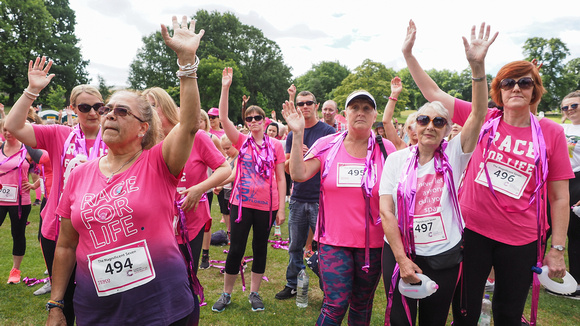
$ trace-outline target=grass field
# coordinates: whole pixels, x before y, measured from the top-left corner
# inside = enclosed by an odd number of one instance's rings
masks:
[[[269,280],[262,283],[260,292],[266,307],[265,312],[252,312],[247,299],[250,291],[242,292],[242,285],[239,278],[232,296],[232,304],[222,313],[211,312],[211,307],[222,291],[223,277],[217,267],[199,271],[198,275],[204,287],[207,305],[201,308],[201,325],[313,325],[317,319],[322,302],[322,293],[318,288],[318,278],[310,272],[310,282],[309,305],[306,309],[297,308],[294,300],[281,301],[274,299],[274,295],[285,286],[285,274],[288,258],[287,250],[270,248],[268,254],[268,263],[265,275]],[[12,242],[10,234],[10,222],[8,218],[0,228],[0,325],[44,325],[47,314],[43,307],[50,295],[35,296],[31,293],[42,285],[27,287],[23,282],[16,285],[5,283],[12,264],[11,253]],[[542,290],[540,296],[538,325],[556,326],[565,325],[580,325],[580,302],[548,295]],[[21,268],[23,277],[43,279],[45,268],[36,236],[38,228],[38,206],[34,206],[30,218],[30,224],[27,229],[28,249]],[[386,302],[385,291],[381,280],[376,292],[371,325],[383,325]],[[212,233],[219,229],[225,229],[225,224],[219,223],[217,200],[215,200],[211,211],[214,218]],[[218,247],[212,246],[210,250],[211,260],[225,260],[226,256],[223,252],[228,246]],[[288,237],[286,223],[282,228],[283,237]],[[529,317],[530,294],[525,315]],[[245,254],[251,256],[251,246]]]

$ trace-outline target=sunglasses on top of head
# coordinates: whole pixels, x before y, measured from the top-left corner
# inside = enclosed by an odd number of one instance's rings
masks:
[[[130,115],[132,116],[139,121],[143,123],[146,122],[141,119],[132,113],[129,109],[122,107],[116,107],[113,109],[107,106],[101,106],[98,111],[98,114],[102,116],[106,115],[110,112],[113,111],[114,116],[127,117],[125,116]]]
[[[309,106],[315,104],[315,101],[306,101],[304,102],[298,102],[295,104],[299,107],[306,106],[304,105]]]
[[[77,107],[78,110],[83,113],[88,113],[93,109],[97,112],[103,105],[104,107],[104,103],[98,102],[100,103],[95,103],[94,105],[84,104],[78,104]]]
[[[263,118],[263,116],[259,115],[255,115],[257,116],[247,116],[245,119],[245,121],[249,123],[253,121],[253,120],[258,122],[262,120]]]
[[[518,85],[520,89],[524,90],[532,88],[534,84],[534,80],[530,77],[524,77],[517,80],[517,81],[511,78],[507,78],[502,80],[499,85],[501,89],[506,90],[510,90],[514,88],[516,84]]]
[[[565,106],[564,106],[560,109],[563,111],[567,111],[571,109],[577,110],[575,109],[577,109],[579,104],[577,103],[575,103],[568,106],[569,105]]]
[[[434,127],[439,129],[445,127],[443,126],[447,125],[447,121],[445,118],[441,117],[436,117],[432,119],[429,116],[425,115],[419,115],[416,120],[417,123],[422,126],[427,126],[432,120],[433,122]]]

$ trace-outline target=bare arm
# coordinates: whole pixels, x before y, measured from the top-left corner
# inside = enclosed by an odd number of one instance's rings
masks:
[[[180,123],[174,127],[164,140],[162,150],[164,159],[171,173],[175,176],[179,176],[191,152],[195,135],[198,129],[201,106],[197,80],[197,75],[189,77],[180,77]],[[188,26],[187,17],[183,15],[181,25],[177,22],[175,15],[172,19],[174,32],[173,37],[170,37],[166,27],[162,25],[162,35],[166,44],[176,52],[180,65],[193,64],[196,60],[196,54],[201,38],[204,34],[204,30],[200,30],[198,34],[195,33],[195,21],[192,20]]]
[[[283,105],[282,114],[287,123],[288,127],[293,131],[293,137],[289,163],[290,174],[293,181],[299,182],[303,182],[311,178],[320,170],[321,166],[320,161],[313,159],[304,162],[303,153],[303,141],[305,121],[300,109],[295,109],[293,102],[286,101]]]
[[[296,92],[297,90],[295,85],[293,83],[288,89],[289,98],[289,102],[295,103]]]
[[[569,201],[568,180],[559,180],[557,181],[548,181],[548,196],[550,204],[552,224],[552,229],[551,244],[565,246],[569,220],[569,214],[570,208]],[[553,249],[551,248],[544,258],[544,264],[549,266],[549,276],[552,277],[562,278],[565,274],[566,270],[566,264],[564,258],[564,252]]]
[[[490,45],[494,42],[498,34],[497,32],[490,36],[490,26],[486,26],[482,23],[477,38],[475,32],[476,28],[474,25],[471,30],[471,45],[464,36],[463,41],[467,58],[470,64],[472,72],[472,109],[463,127],[461,134],[461,139],[462,149],[464,153],[470,153],[474,150],[478,140],[479,134],[487,113],[488,89],[485,71],[485,58]]]
[[[398,150],[402,149],[407,147],[407,145],[399,136],[392,122],[392,118],[394,113],[397,101],[390,98],[397,99],[401,92],[403,87],[400,77],[396,77],[391,80],[391,93],[387,104],[385,108],[382,120],[386,135],[388,140],[392,142]]]
[[[440,101],[449,112],[450,116],[453,117],[454,101],[454,97],[443,91],[439,87],[422,68],[417,60],[413,55],[412,50],[416,37],[416,27],[414,22],[411,19],[407,28],[407,34],[403,46],[402,51],[411,75],[425,98],[430,102],[436,101]]]
[[[26,145],[33,147],[37,147],[37,144],[34,130],[31,124],[26,124],[29,109],[39,93],[47,86],[55,75],[49,73],[52,64],[52,60],[47,62],[46,57],[38,58],[33,62],[29,60],[28,69],[28,79],[29,83],[23,95],[19,98],[10,111],[6,118],[4,127],[16,138]]]
[[[423,272],[411,259],[409,259],[405,253],[400,232],[398,225],[398,220],[395,215],[394,202],[392,195],[382,195],[380,198],[380,213],[383,230],[396,260],[399,265],[401,278],[407,283],[416,283],[421,280],[414,274]]]
[[[179,193],[186,196],[184,203],[183,201],[182,207],[185,212],[187,212],[193,209],[195,210],[199,202],[202,195],[207,192],[212,188],[219,186],[222,182],[228,178],[231,173],[231,169],[229,164],[225,160],[207,179]]]
[[[219,105],[219,114],[221,123],[225,133],[231,142],[233,144],[237,144],[239,137],[239,132],[233,122],[230,120],[228,115],[229,107],[228,100],[229,102],[229,89],[231,85],[233,78],[233,71],[231,67],[225,67],[222,73],[222,87]]]

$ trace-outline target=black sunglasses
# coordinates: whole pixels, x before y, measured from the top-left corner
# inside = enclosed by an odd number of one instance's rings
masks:
[[[434,126],[439,129],[445,127],[443,126],[447,125],[447,121],[445,118],[441,117],[436,117],[432,119],[429,116],[425,115],[419,115],[416,120],[419,125],[423,126],[427,126],[432,120]]]
[[[534,80],[530,77],[523,77],[516,81],[516,80],[509,78],[503,79],[500,83],[500,88],[504,90],[510,90],[514,88],[516,84],[520,87],[519,88],[524,90],[532,88],[534,84]]]
[[[315,101],[307,101],[305,102],[297,102],[296,105],[300,107],[304,106],[305,105],[309,106],[315,104]]]
[[[96,103],[93,105],[92,106],[88,104],[78,104],[77,107],[80,112],[85,113],[89,113],[93,108],[97,113],[101,107],[104,106],[104,103],[98,102],[100,103]]]
[[[575,104],[572,104],[568,106],[564,106],[560,109],[563,111],[569,111],[567,110],[572,109],[576,110],[577,109],[579,104],[577,103],[573,103]]]
[[[262,120],[263,118],[263,116],[259,115],[255,115],[257,116],[247,116],[245,119],[245,121],[249,123],[253,120],[257,121],[257,122]]]
[[[219,116],[209,115],[209,119],[213,120],[214,119],[219,118]]]
[[[113,109],[107,106],[101,106],[98,111],[97,111],[99,115],[103,116],[108,114],[109,112],[113,111],[114,115],[117,116],[124,117],[128,115],[132,116],[139,121],[143,123],[146,122],[141,119],[132,113],[129,109],[122,107],[116,107]]]

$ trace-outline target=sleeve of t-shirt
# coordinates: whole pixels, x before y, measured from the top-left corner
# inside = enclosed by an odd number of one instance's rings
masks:
[[[76,181],[78,173],[71,173],[62,193],[61,198],[58,204],[56,211],[57,215],[63,218],[70,219],[72,210],[71,205],[71,192],[74,193],[74,189],[70,189],[78,182]]]
[[[286,160],[286,158],[282,144],[278,141],[274,140],[272,140],[272,142],[274,146],[275,160],[275,164],[284,163]]]
[[[32,124],[33,127],[37,144],[36,148],[49,150],[52,147],[59,146],[61,143],[64,144],[64,142],[72,130],[72,128],[67,126],[59,125],[42,125]]]
[[[285,153],[290,153],[291,151],[292,145],[293,133],[291,132],[289,132],[287,136],[286,141]]]
[[[239,150],[247,139],[248,137],[247,135],[240,132],[239,133],[238,142],[237,140],[236,144],[233,144],[234,148],[238,149]]]
[[[398,182],[398,178],[400,171],[401,167],[401,163],[405,163],[400,161],[399,157],[403,153],[398,153],[395,155],[389,155],[385,163],[382,173],[379,186],[379,195],[393,195],[393,190]],[[402,150],[408,152],[408,150],[404,149]]]
[[[567,143],[563,128],[555,123],[554,126],[550,126],[550,130],[543,130],[544,139],[549,136],[551,145],[551,153],[548,159],[548,166],[549,170],[548,174],[547,181],[565,180],[574,178],[574,175],[569,158]]]
[[[208,135],[204,132],[196,134],[195,146],[199,148],[200,152],[200,156],[205,164],[206,165],[213,170],[217,169],[226,159],[221,153],[215,146]]]
[[[456,98],[454,104],[454,115],[452,119],[452,122],[463,126],[467,120],[472,109],[472,103],[467,101],[461,100]],[[499,109],[495,108],[488,108],[486,116],[485,121],[489,120],[495,113]]]
[[[163,141],[155,145],[149,150],[150,152],[148,157],[149,163],[155,166],[156,170],[159,171],[163,180],[167,180],[173,187],[177,187],[180,178],[171,174],[168,166],[167,165],[163,156],[162,149]],[[181,170],[178,174],[178,176],[181,176],[183,172],[183,166]]]

